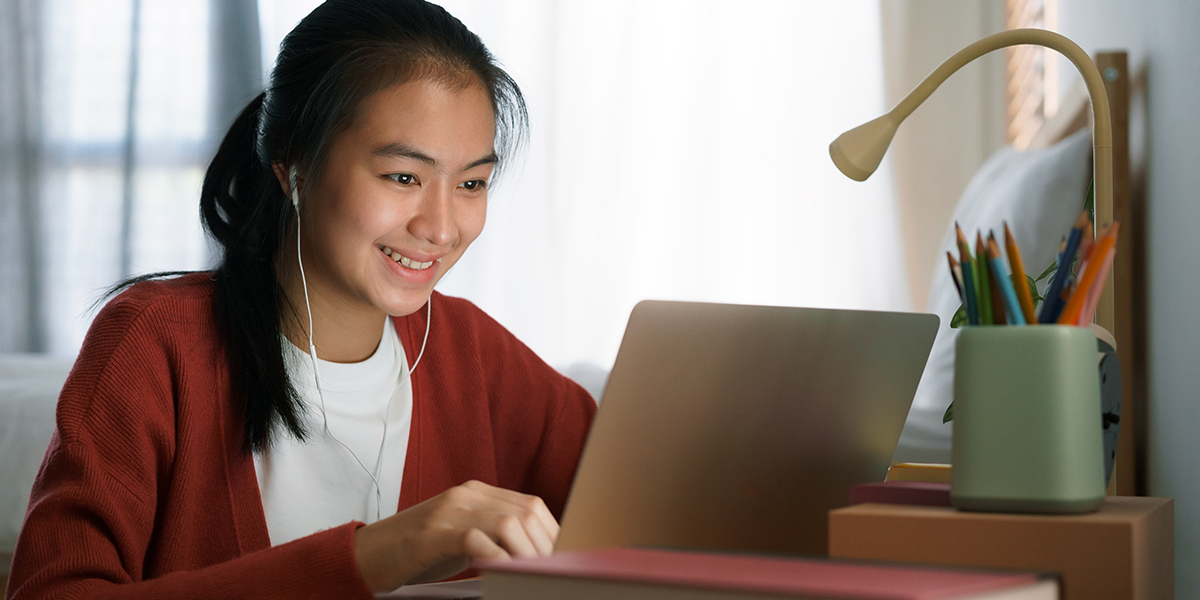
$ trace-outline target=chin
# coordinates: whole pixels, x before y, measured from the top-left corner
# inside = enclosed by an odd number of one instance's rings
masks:
[[[388,301],[376,305],[391,317],[403,317],[423,309],[430,295],[431,292],[417,297],[411,295],[407,295],[403,298],[393,298]]]

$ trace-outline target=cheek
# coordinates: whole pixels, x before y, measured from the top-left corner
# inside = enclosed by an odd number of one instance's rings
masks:
[[[355,240],[361,241],[365,238],[373,239],[394,226],[396,222],[403,219],[403,215],[397,214],[396,206],[387,202],[385,198],[381,198],[368,189],[356,189],[348,188],[345,193],[339,194],[326,204],[328,210],[319,217],[327,221],[331,234],[339,239],[331,240],[335,243],[351,243]]]
[[[464,212],[459,224],[460,234],[463,241],[463,246],[469,245],[480,235],[485,225],[487,212],[487,205],[486,201],[481,201],[471,205]]]

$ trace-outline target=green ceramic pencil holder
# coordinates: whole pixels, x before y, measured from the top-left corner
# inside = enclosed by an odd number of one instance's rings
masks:
[[[951,499],[957,509],[977,511],[1050,513],[1081,513],[1096,510],[1103,502],[1105,491],[1104,453],[1102,449],[1100,383],[1097,371],[1097,336],[1088,328],[1052,325],[1031,326],[966,326],[958,337],[956,352]]]

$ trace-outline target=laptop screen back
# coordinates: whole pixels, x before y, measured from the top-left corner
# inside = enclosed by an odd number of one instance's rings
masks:
[[[850,485],[884,479],[937,329],[937,316],[924,314],[647,301],[634,308],[568,498],[557,550],[646,545],[817,554],[827,554],[826,511],[846,504]]]

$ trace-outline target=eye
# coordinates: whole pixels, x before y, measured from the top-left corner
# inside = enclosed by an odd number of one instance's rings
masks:
[[[416,183],[416,178],[413,174],[406,173],[387,174],[388,178],[402,185],[410,185]]]
[[[469,191],[481,190],[486,189],[487,185],[487,180],[472,180],[464,182],[459,186]]]

